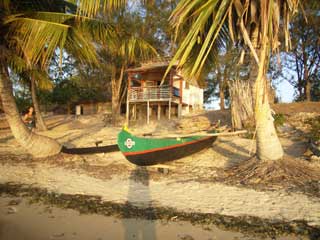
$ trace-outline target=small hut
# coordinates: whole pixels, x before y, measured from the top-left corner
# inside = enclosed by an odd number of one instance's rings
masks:
[[[180,71],[177,71],[176,66],[172,67],[161,85],[163,77],[169,64],[168,60],[163,62],[153,62],[144,64],[140,67],[127,69],[128,77],[128,86],[126,118],[127,122],[142,119],[146,119],[147,123],[152,119],[159,120],[164,117],[169,119],[173,116],[179,117],[194,110],[203,108],[203,90],[195,84],[191,84],[185,80]]]
[[[110,113],[111,115],[111,102],[105,102],[87,101],[81,101],[76,104],[76,109],[78,108],[79,110],[75,110],[80,112],[76,113],[78,115],[88,115],[102,113]]]

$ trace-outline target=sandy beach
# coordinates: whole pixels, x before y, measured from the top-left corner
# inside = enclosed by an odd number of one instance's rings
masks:
[[[0,160],[0,184],[12,183],[35,188],[44,189],[50,193],[87,196],[97,196],[104,202],[119,204],[129,204],[140,209],[156,208],[169,208],[181,213],[192,214],[208,214],[245,219],[256,218],[268,222],[289,224],[296,222],[302,222],[313,229],[313,236],[319,236],[320,226],[320,200],[317,194],[311,194],[301,191],[290,191],[280,184],[267,188],[252,187],[239,184],[232,185],[216,181],[219,171],[248,160],[255,151],[255,145],[253,140],[237,136],[229,137],[219,137],[211,148],[196,154],[161,166],[138,167],[128,162],[120,152],[106,154],[80,155],[71,155],[63,154],[50,159],[33,159],[20,148],[8,131],[2,131],[1,137]],[[121,128],[108,127],[97,117],[85,117],[78,119],[64,116],[48,118],[49,131],[40,133],[54,138],[67,147],[73,147],[94,146],[95,141],[103,141],[102,145],[111,144],[117,142],[115,137]],[[300,158],[308,148],[304,141],[297,141],[297,136],[281,138],[286,154],[292,158]],[[155,124],[147,127],[141,127],[132,129],[136,133],[157,131],[163,133],[171,129],[161,129]],[[319,170],[319,162],[309,162],[308,166]],[[301,237],[306,235],[302,233]]]

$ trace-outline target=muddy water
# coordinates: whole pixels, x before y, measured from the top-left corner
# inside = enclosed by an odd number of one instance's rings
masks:
[[[92,214],[90,215],[81,215],[78,211],[67,209],[62,209],[42,204],[29,204],[26,199],[3,196],[0,199],[0,240],[28,240],[63,239],[74,240],[72,239],[95,240],[113,239],[120,240],[152,240],[159,239],[171,240],[178,239],[182,240],[202,239],[207,240],[211,239],[224,240],[222,239],[231,240],[267,239],[242,234],[237,232],[225,231],[218,228],[212,225],[208,226],[194,226],[187,222],[177,221],[161,221],[159,220],[155,221],[136,219],[123,219]],[[302,239],[293,237],[279,237],[283,240]]]

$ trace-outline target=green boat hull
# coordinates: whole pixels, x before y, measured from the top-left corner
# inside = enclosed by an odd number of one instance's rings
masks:
[[[148,165],[152,165],[181,158],[193,154],[211,146],[213,142],[216,138],[215,136],[197,136],[178,138],[165,138],[161,139],[145,138],[135,136],[124,130],[122,130],[118,135],[118,145],[120,150],[127,159],[132,163],[143,166]]]

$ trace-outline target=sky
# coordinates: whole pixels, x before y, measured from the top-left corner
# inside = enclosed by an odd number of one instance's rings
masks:
[[[277,86],[277,96],[281,97],[280,98],[280,102],[286,103],[291,102],[293,101],[294,95],[294,89],[292,85],[290,84],[285,80],[282,80]]]
[[[289,81],[284,80],[280,80],[276,87],[276,91],[278,98],[279,96],[280,103],[289,103],[293,101],[294,97],[294,89],[292,85],[287,82]],[[220,109],[219,104],[219,99],[216,99],[216,100],[209,104],[204,104],[206,110],[216,110]]]

